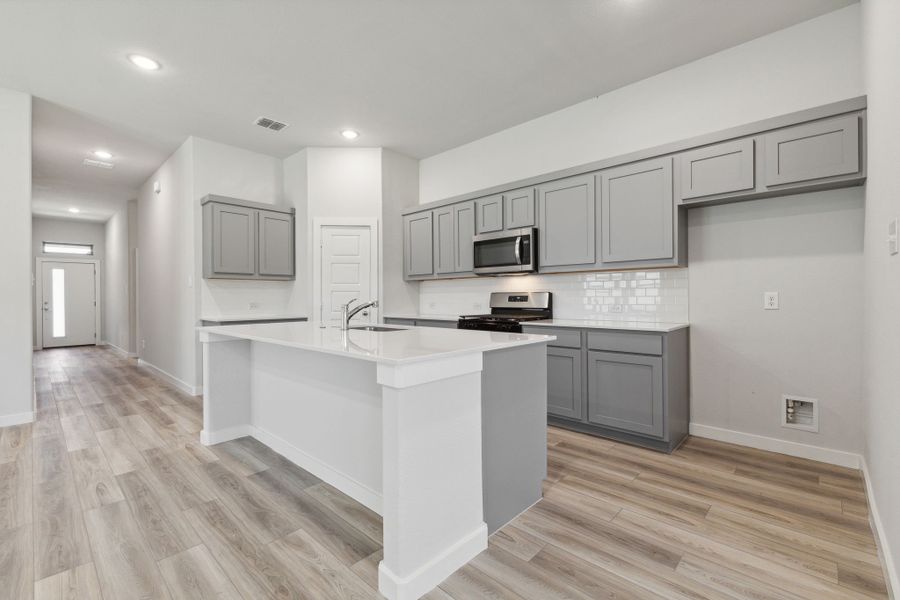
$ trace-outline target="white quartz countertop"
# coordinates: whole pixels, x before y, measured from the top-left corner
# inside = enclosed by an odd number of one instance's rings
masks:
[[[446,321],[458,321],[460,315],[440,314],[432,315],[428,315],[412,313],[390,313],[384,315],[383,318],[388,319],[400,319]]]
[[[523,326],[535,326],[592,329],[608,329],[630,331],[638,331],[666,333],[690,327],[688,323],[674,322],[643,322],[616,320],[551,319],[550,319],[544,320],[523,322]],[[459,315],[431,315],[407,313],[406,314],[392,313],[384,315],[384,318],[445,321],[455,321],[459,320]]]
[[[556,339],[551,335],[520,334],[422,327],[389,326],[398,331],[378,332],[359,330],[343,331],[332,325],[322,329],[317,322],[287,322],[278,323],[211,326],[198,328],[201,334],[206,333],[337,355],[388,364],[400,364],[431,360],[478,352],[483,352],[525,345],[545,343]]]
[[[222,323],[238,321],[260,321],[286,319],[307,319],[306,315],[289,314],[281,313],[254,313],[250,314],[234,314],[201,316],[200,321],[209,321]]]
[[[545,320],[524,322],[522,326],[552,327],[591,329],[606,329],[630,331],[660,332],[665,333],[690,327],[688,323],[666,322],[647,322],[604,320],[585,320],[549,319]]]

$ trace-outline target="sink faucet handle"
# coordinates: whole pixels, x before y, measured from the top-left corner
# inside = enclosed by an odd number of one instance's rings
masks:
[[[355,302],[359,299],[358,298],[354,298],[350,300],[345,304],[342,306],[346,309],[349,310],[350,306]]]

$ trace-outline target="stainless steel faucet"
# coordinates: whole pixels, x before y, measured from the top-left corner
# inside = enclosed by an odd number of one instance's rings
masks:
[[[350,311],[350,305],[357,301],[356,297],[345,304],[341,306],[341,329],[345,331],[350,329],[350,320],[358,313],[368,308],[375,308],[379,306],[377,300],[360,305]]]

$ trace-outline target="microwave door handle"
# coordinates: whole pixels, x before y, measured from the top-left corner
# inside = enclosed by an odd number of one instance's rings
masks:
[[[521,248],[522,236],[517,236],[515,242],[515,255],[517,265],[522,265]]]

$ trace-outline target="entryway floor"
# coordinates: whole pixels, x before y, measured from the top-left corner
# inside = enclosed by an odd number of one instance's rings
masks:
[[[55,598],[123,600],[133,598],[220,599],[307,598],[377,598],[377,565],[381,557],[381,518],[250,438],[206,448],[199,444],[202,401],[179,392],[109,349],[72,347],[35,354],[38,418],[33,424],[0,429],[0,598]],[[549,475],[543,500],[491,538],[489,549],[427,596],[431,600],[509,599],[520,600],[624,598],[645,599],[837,599],[887,598],[885,584],[868,519],[864,487],[859,471],[693,438],[671,457],[551,427],[549,434]]]

